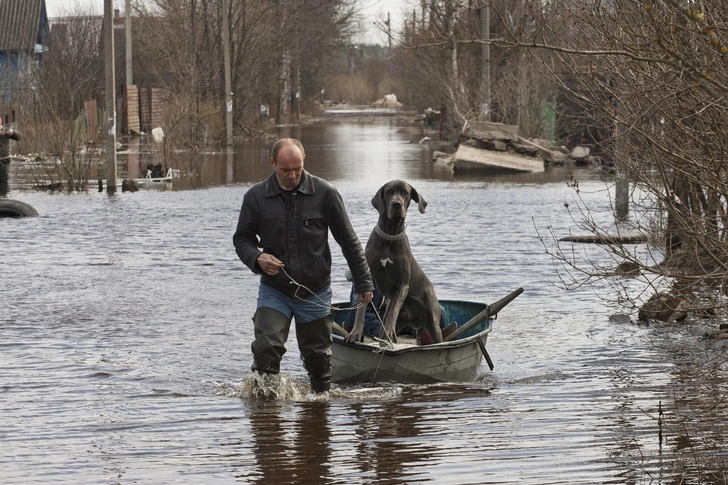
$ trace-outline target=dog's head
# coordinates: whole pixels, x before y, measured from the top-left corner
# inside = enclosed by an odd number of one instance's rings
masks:
[[[413,187],[406,182],[401,180],[392,180],[381,187],[377,192],[372,200],[372,204],[378,211],[382,215],[389,219],[399,219],[404,220],[411,200],[417,201],[419,213],[424,213],[427,202]]]

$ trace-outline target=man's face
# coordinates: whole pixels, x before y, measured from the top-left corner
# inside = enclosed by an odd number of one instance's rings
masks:
[[[304,156],[296,146],[290,145],[281,148],[277,155],[277,162],[271,158],[271,163],[274,169],[279,186],[285,190],[293,190],[300,182],[304,165]]]

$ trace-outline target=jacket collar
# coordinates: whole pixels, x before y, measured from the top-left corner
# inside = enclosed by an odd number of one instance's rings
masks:
[[[297,188],[295,190],[307,195],[315,193],[315,189],[312,175],[311,175],[304,169],[302,174],[301,181]],[[282,191],[277,181],[275,171],[273,171],[266,182],[265,197],[275,197],[282,193]]]

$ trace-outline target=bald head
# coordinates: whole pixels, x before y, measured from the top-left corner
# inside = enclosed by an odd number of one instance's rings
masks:
[[[283,190],[293,190],[299,185],[302,176],[305,156],[305,153],[302,145],[298,140],[291,138],[285,138],[276,142],[272,149],[270,162],[276,174],[276,178],[279,185]]]
[[[282,150],[289,150],[292,148],[296,149],[297,148],[301,155],[305,158],[305,151],[303,146],[300,141],[294,138],[282,138],[275,142],[271,150],[271,160],[277,163],[279,154]]]

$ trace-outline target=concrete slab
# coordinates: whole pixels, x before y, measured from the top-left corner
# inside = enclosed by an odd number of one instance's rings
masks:
[[[544,164],[542,159],[525,157],[514,154],[480,149],[461,144],[455,154],[452,167],[454,172],[463,171],[485,171],[508,172],[528,172],[535,173],[544,171]]]
[[[519,137],[518,133],[519,127],[515,125],[508,125],[500,123],[472,121],[466,131],[466,136],[482,140],[489,140],[512,141],[517,141]]]

